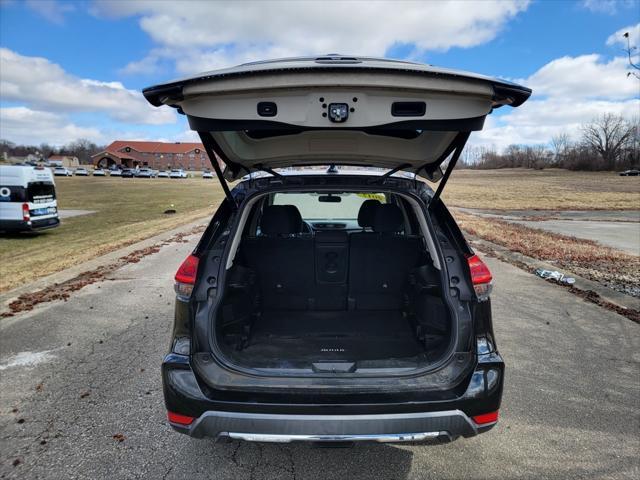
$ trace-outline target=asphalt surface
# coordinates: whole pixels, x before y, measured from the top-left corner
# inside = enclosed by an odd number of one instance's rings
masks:
[[[281,445],[195,440],[176,434],[166,425],[158,367],[168,346],[173,310],[172,275],[194,242],[164,246],[160,252],[116,271],[108,280],[85,287],[67,301],[44,305],[32,312],[0,320],[0,478],[59,479],[89,478],[212,479],[451,479],[474,478],[515,479],[640,478],[640,326],[623,317],[586,302],[560,288],[497,260],[487,259],[496,281],[493,307],[498,346],[508,365],[500,424],[489,433],[445,445],[361,445],[346,449],[319,448],[309,445]]]
[[[95,213],[95,211],[89,210],[67,209],[60,209],[62,210],[58,210],[58,212],[60,219],[72,218],[73,217],[86,215]]]
[[[593,240],[603,245],[611,247],[635,255],[640,255],[640,223],[632,222],[596,221],[570,220],[546,220],[542,221],[519,221],[515,222],[529,227],[580,238]]]
[[[603,221],[630,222],[640,222],[640,210],[539,210],[501,210],[479,209],[456,207],[455,208],[464,212],[486,216],[503,218],[508,220],[525,218],[530,219],[538,218],[541,220],[551,218],[562,220]]]
[[[461,211],[481,216],[498,218],[530,227],[556,233],[594,241],[606,246],[635,255],[640,255],[640,210],[631,210],[609,211],[605,210],[583,211],[522,210],[497,212],[486,210],[463,208],[459,208]],[[539,216],[541,220],[533,220]]]

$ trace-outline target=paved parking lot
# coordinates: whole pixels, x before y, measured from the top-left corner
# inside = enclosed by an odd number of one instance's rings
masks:
[[[0,478],[71,478],[282,479],[351,479],[508,478],[512,479],[640,478],[640,325],[582,300],[553,285],[497,260],[487,259],[496,280],[494,304],[495,328],[508,370],[500,423],[491,433],[441,446],[360,445],[349,449],[318,448],[307,445],[268,445],[188,439],[171,431],[166,425],[158,366],[167,348],[172,319],[172,274],[194,243],[165,245],[160,252],[116,271],[108,280],[85,287],[66,302],[45,305],[36,311],[0,321]]]

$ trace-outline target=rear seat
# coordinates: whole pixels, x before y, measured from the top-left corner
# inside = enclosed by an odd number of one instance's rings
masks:
[[[348,261],[349,245],[349,235],[343,231],[320,231],[315,234],[315,267],[316,283],[314,295],[315,303],[314,307],[318,310],[345,310],[347,306],[347,285],[349,265]]]
[[[403,228],[404,219],[399,207],[392,204],[381,204],[375,210],[372,224],[374,233],[363,232],[350,234],[349,265],[349,290],[348,303],[350,309],[369,310],[392,310],[401,309],[403,302],[402,294],[411,268],[415,267],[419,259],[419,238],[398,234]]]
[[[359,224],[364,228],[371,226],[373,230],[348,234],[344,232],[317,232],[315,238],[308,234],[302,234],[302,219],[297,208],[291,205],[276,205],[265,207],[260,222],[261,235],[244,239],[242,250],[247,266],[256,270],[262,296],[262,305],[264,310],[342,310],[347,308],[362,310],[396,310],[403,307],[403,293],[410,269],[417,265],[419,258],[419,238],[397,233],[403,229],[404,220],[400,208],[392,204],[382,204],[372,199],[366,208],[371,215],[362,219],[359,214]]]
[[[298,209],[291,205],[274,205],[265,207],[260,222],[261,236],[246,238],[243,244],[243,253],[248,266],[256,271],[262,294],[262,302],[264,310],[305,310],[313,307],[313,301],[315,283],[314,272],[314,244],[312,235],[301,234],[302,220]]]

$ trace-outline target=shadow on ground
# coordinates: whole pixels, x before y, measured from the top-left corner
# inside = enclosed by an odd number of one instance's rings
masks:
[[[369,479],[374,478],[403,480],[409,477],[413,456],[413,452],[388,445],[357,445],[352,447],[334,448],[303,444],[284,444],[254,443],[234,441],[216,443],[212,440],[193,440],[186,442],[187,448],[186,456],[198,459],[203,470],[216,471],[215,478],[242,478],[246,477],[254,479],[291,478],[304,478]]]

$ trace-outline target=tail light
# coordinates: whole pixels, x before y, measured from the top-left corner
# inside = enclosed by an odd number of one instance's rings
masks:
[[[489,413],[478,415],[472,417],[473,421],[479,426],[483,426],[494,423],[498,421],[498,415],[499,417],[498,411],[494,411]]]
[[[30,221],[30,213],[29,206],[27,203],[23,203],[22,206],[23,221],[28,222]]]
[[[180,425],[187,426],[191,424],[196,418],[184,415],[183,415],[168,411],[167,413],[169,422]]]
[[[193,290],[195,284],[199,261],[199,258],[194,255],[189,255],[180,266],[175,276],[175,290],[178,295],[184,297],[189,297]]]
[[[489,269],[483,261],[475,254],[467,258],[468,263],[471,275],[472,282],[474,289],[479,301],[483,301],[487,300],[491,292],[493,286],[491,273]]]

